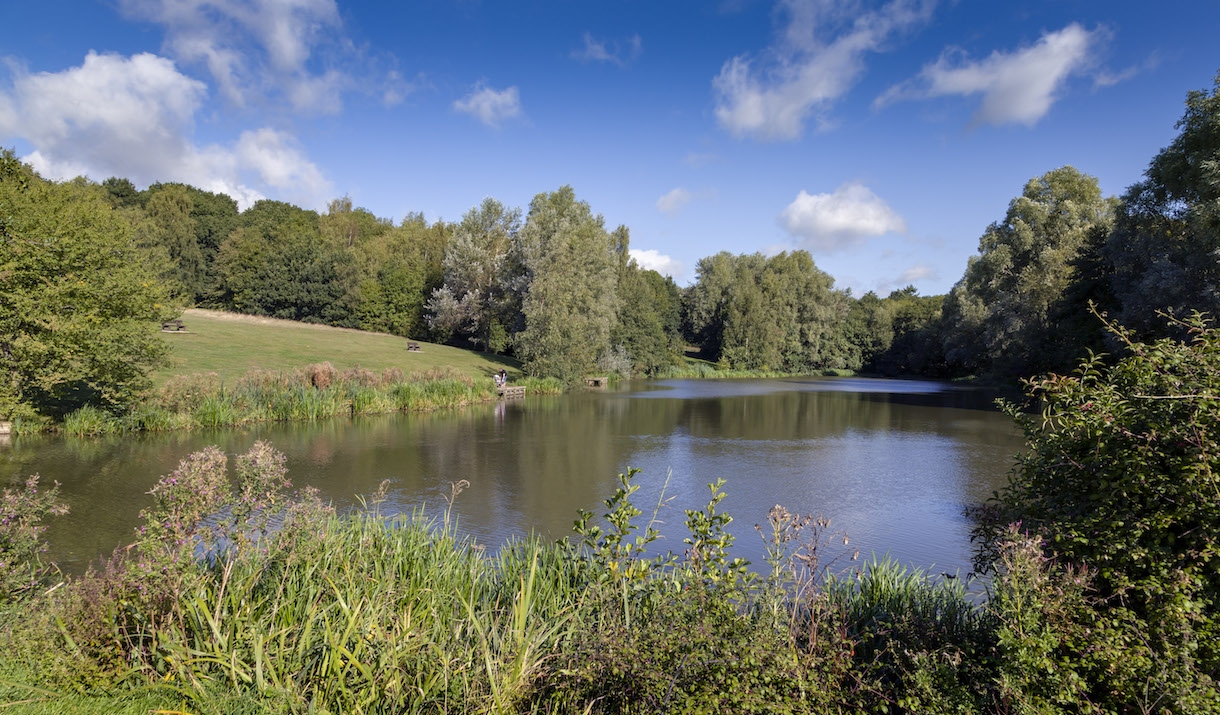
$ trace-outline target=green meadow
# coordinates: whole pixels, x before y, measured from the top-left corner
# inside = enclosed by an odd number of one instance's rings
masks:
[[[377,372],[396,367],[405,374],[432,372],[447,369],[473,378],[488,377],[505,368],[512,378],[521,376],[520,365],[515,359],[500,355],[488,354],[385,334],[203,309],[188,309],[180,316],[187,330],[176,333],[163,333],[163,337],[172,347],[172,364],[154,375],[159,386],[174,377],[202,373],[215,373],[224,381],[234,380],[252,370],[285,371],[327,361],[340,371],[358,367]],[[408,341],[420,345],[420,351],[408,351]]]

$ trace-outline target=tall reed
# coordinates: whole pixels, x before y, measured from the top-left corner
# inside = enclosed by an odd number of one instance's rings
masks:
[[[213,373],[178,378],[165,385],[150,400],[119,417],[89,405],[69,415],[60,429],[69,434],[84,436],[121,432],[223,427],[269,421],[315,421],[344,416],[423,411],[457,407],[497,399],[491,379],[477,381],[461,373],[444,368],[406,376],[398,369],[388,369],[380,373],[355,368],[339,372],[326,362],[289,371],[252,370],[228,386]],[[548,393],[563,390],[556,380],[533,380],[527,382],[527,390]]]

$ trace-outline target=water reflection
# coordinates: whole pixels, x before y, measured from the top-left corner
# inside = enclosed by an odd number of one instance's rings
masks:
[[[930,382],[850,379],[803,380],[671,381],[630,386],[622,390],[503,402],[457,411],[333,421],[310,425],[263,425],[241,430],[89,440],[62,438],[16,439],[0,450],[0,477],[13,478],[36,472],[59,482],[74,512],[48,530],[53,556],[72,572],[128,540],[152,484],[188,453],[213,443],[236,455],[261,438],[287,454],[294,484],[314,486],[343,508],[390,479],[389,509],[407,511],[422,506],[439,515],[452,483],[465,478],[471,485],[453,507],[462,527],[490,546],[531,530],[557,538],[568,534],[578,509],[598,510],[628,465],[641,467],[639,505],[649,513],[668,477],[668,494],[676,497],[663,514],[664,549],[682,550],[684,511],[705,505],[708,481],[727,478],[724,508],[736,518],[732,526],[742,555],[761,564],[760,540],[753,529],[772,505],[829,516],[864,553],[889,551],[906,563],[948,571],[969,569],[968,525],[961,513],[963,505],[983,500],[1002,483],[1021,440],[1008,419],[991,408],[989,395]]]

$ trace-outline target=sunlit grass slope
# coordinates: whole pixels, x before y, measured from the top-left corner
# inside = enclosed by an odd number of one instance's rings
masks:
[[[504,367],[514,377],[519,376],[519,363],[509,358],[415,340],[420,346],[420,351],[407,351],[408,339],[390,335],[201,309],[189,309],[181,316],[187,331],[180,333],[165,333],[164,337],[171,347],[172,365],[155,375],[159,384],[175,376],[213,372],[228,382],[255,368],[274,371],[289,370],[311,364],[329,362],[340,371],[357,366],[375,371],[397,366],[404,374],[447,368],[475,377],[489,377]]]

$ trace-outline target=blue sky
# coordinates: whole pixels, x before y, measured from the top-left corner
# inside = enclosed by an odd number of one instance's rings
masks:
[[[339,196],[397,223],[408,211],[453,221],[488,196],[526,211],[533,195],[569,184],[611,227],[627,225],[636,259],[687,284],[695,279],[697,260],[719,251],[768,253],[801,248],[855,295],[913,284],[925,295],[946,292],[960,277],[984,230],[1033,177],[1068,163],[1099,178],[1104,193],[1117,194],[1139,179],[1153,155],[1173,139],[1187,91],[1211,88],[1219,66],[1220,1],[885,1],[820,0],[435,2],[337,2],[333,0],[44,0],[4,3],[0,20],[7,30],[0,54],[0,141],[50,178],[126,176],[142,188],[155,181],[181,181],[234,196],[243,208],[262,197],[320,209]]]

